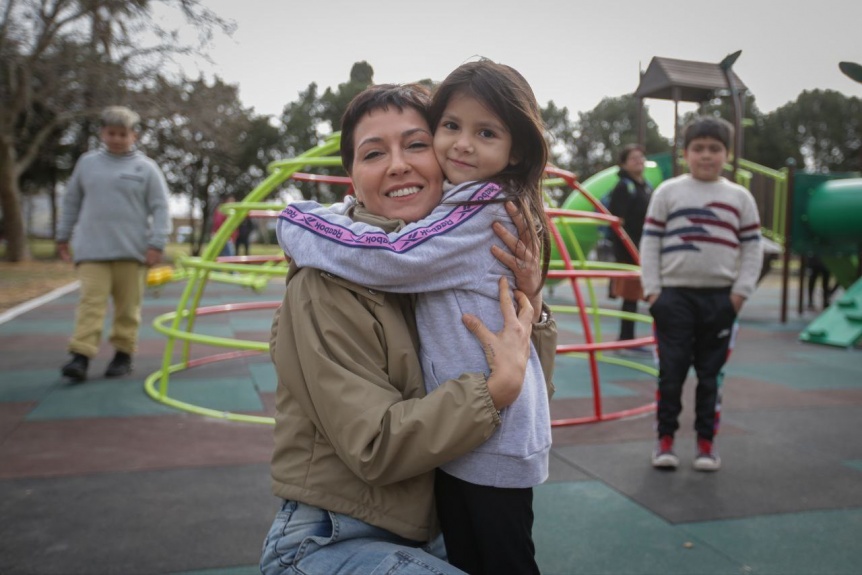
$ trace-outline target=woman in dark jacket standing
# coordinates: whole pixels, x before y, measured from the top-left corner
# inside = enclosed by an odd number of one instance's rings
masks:
[[[652,192],[652,188],[644,176],[646,158],[643,147],[636,144],[629,144],[622,149],[619,156],[619,181],[615,188],[610,192],[609,211],[621,219],[622,226],[635,246],[640,244],[644,221]],[[615,258],[617,262],[631,264],[636,263],[620,239],[614,234],[612,239]],[[634,321],[623,318],[620,327],[619,341],[634,339]],[[632,313],[637,312],[637,299],[626,299],[623,295],[622,311]]]

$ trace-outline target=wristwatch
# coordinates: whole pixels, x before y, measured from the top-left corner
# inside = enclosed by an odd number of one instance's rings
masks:
[[[548,309],[543,306],[540,316],[539,321],[535,322],[533,326],[538,328],[542,328],[547,326],[550,320],[550,314]]]

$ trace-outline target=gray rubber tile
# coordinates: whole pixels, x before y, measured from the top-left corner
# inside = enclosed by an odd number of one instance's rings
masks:
[[[0,481],[0,568],[0,573],[37,573],[41,575],[95,574],[142,575],[257,564],[264,537],[277,510],[278,500],[269,493],[269,465],[106,474],[55,479],[25,479]]]
[[[822,455],[765,437],[743,434],[721,437],[718,442],[723,467],[718,473],[704,473],[693,470],[691,464],[694,454],[694,438],[688,434],[678,434],[676,451],[681,463],[677,471],[662,471],[651,468],[650,455],[655,442],[635,442],[600,445],[565,446],[554,449],[557,454],[592,476],[604,482],[646,508],[672,523],[690,522],[749,517],[762,514],[788,513],[822,509],[836,509],[862,506],[862,482],[857,471],[828,455]]]

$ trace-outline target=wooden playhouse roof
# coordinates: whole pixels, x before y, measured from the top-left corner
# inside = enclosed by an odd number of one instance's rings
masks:
[[[714,97],[716,90],[730,89],[724,73],[719,64],[660,57],[653,57],[646,71],[641,77],[635,96],[641,98],[649,98],[695,102],[704,102]],[[736,90],[743,91],[748,89],[732,69],[730,70]],[[674,97],[675,87],[677,98]]]

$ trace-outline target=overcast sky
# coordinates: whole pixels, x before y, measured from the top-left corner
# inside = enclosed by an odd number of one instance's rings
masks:
[[[829,89],[862,98],[862,87],[839,72],[838,61],[862,62],[862,0],[727,0],[716,2],[653,0],[646,2],[602,0],[439,0],[433,1],[385,0],[203,0],[205,4],[221,16],[235,21],[239,27],[233,37],[219,39],[210,53],[216,66],[201,65],[200,70],[239,85],[241,101],[260,114],[277,114],[313,81],[321,90],[347,81],[352,63],[365,60],[375,69],[374,82],[406,82],[427,78],[439,81],[462,62],[479,55],[513,66],[528,78],[542,107],[550,100],[569,109],[571,119],[594,108],[602,98],[634,92],[640,75],[654,56],[714,62],[737,50],[743,51],[733,68],[750,89],[764,113],[795,99],[802,90]],[[671,136],[673,104],[659,100],[646,100],[664,136]],[[194,77],[199,69],[190,64],[185,71]],[[681,114],[694,106],[681,104]]]

